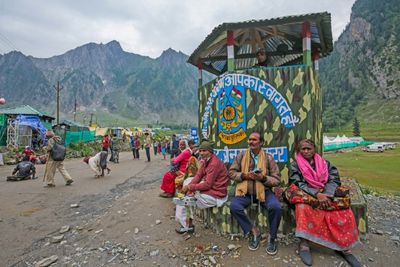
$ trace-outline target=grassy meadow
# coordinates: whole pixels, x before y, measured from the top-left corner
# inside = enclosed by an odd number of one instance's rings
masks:
[[[400,100],[396,99],[374,100],[370,99],[367,103],[362,104],[356,108],[356,112],[355,116],[359,119],[361,135],[365,140],[376,141],[393,141],[400,142]],[[342,135],[353,136],[353,122],[351,121],[346,124],[334,129],[329,129],[329,131],[323,134],[330,136]]]
[[[340,175],[343,177],[348,177],[355,178],[363,188],[370,189],[385,194],[389,194],[400,195],[400,146],[397,146],[397,148],[393,150],[387,150],[383,153],[375,152],[364,152],[359,148],[352,151],[347,151],[343,153],[325,153],[324,157],[335,165],[339,170]]]
[[[400,123],[366,123],[361,122],[360,128],[361,132],[361,136],[366,140],[371,141],[391,141],[400,142]],[[343,128],[339,129],[333,129],[328,132],[326,132],[323,134],[331,137],[338,135],[342,136],[344,134],[349,137],[353,135],[353,125],[348,125]]]

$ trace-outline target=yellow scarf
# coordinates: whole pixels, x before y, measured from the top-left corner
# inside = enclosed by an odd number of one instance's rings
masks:
[[[267,176],[267,170],[263,168],[265,168],[267,161],[265,154],[263,150],[260,150],[259,154],[258,155],[258,163],[257,168],[262,172],[263,176]],[[251,153],[250,149],[247,149],[245,154],[242,159],[241,163],[241,167],[242,173],[247,173],[249,172]],[[248,180],[243,180],[243,181],[237,184],[236,187],[235,196],[245,196],[247,192],[248,186]],[[256,198],[261,202],[265,202],[265,188],[263,184],[259,181],[256,181]]]

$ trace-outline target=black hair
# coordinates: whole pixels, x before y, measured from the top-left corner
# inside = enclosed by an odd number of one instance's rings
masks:
[[[259,131],[255,131],[251,134],[258,134],[259,136],[259,137],[261,144],[264,144],[264,140],[265,141],[263,136]]]
[[[300,152],[301,148],[301,144],[304,142],[309,144],[313,146],[314,148],[315,149],[316,149],[316,145],[315,142],[310,139],[303,139],[299,141],[298,146],[297,144],[296,152]]]

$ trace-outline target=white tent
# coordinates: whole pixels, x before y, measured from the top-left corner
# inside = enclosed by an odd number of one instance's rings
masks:
[[[332,140],[332,143],[334,143],[338,144],[342,143],[342,139],[338,134],[334,140]]]
[[[327,144],[332,143],[334,142],[328,137],[324,135],[323,138],[323,144]]]
[[[343,143],[347,143],[352,142],[346,135],[343,135],[341,138],[341,139]]]

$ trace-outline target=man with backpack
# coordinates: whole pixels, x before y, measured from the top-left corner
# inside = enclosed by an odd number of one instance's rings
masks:
[[[65,151],[65,147],[59,144],[61,140],[60,136],[55,136],[53,131],[49,130],[46,134],[46,138],[48,138],[48,144],[46,150],[48,153],[48,158],[45,169],[44,180],[46,183],[45,187],[55,187],[55,183],[54,178],[56,169],[58,169],[65,181],[67,186],[72,184],[73,180],[69,174],[66,170],[64,166]]]
[[[115,163],[119,163],[119,154],[121,146],[120,141],[116,134],[114,134],[110,142],[110,146],[111,152],[112,153],[110,161],[114,162]]]

